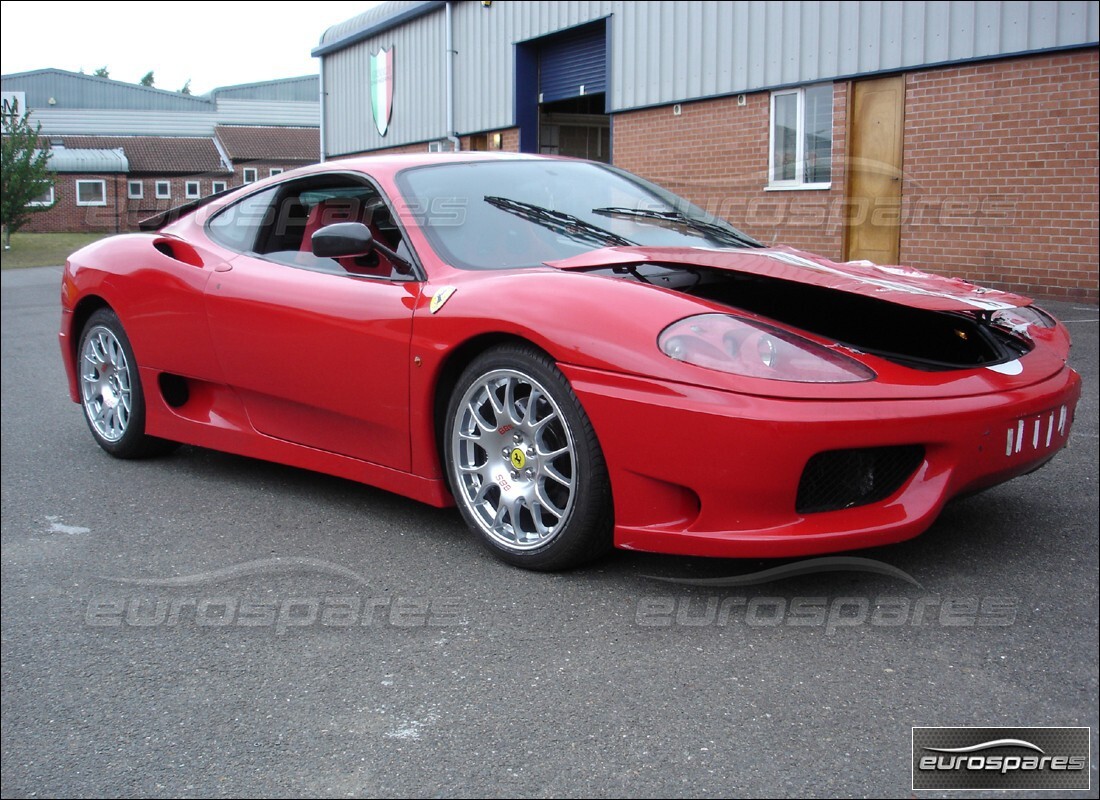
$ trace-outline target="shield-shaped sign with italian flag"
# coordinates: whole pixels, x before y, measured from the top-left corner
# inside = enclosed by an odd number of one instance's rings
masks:
[[[371,104],[376,127],[380,136],[385,136],[388,128],[392,113],[393,85],[393,47],[371,54],[369,63],[370,73],[369,80]]]

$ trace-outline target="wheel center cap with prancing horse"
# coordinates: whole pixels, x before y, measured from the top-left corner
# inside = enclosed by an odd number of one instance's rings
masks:
[[[513,449],[510,455],[510,461],[515,469],[520,470],[526,466],[526,456],[522,450],[518,447]]]

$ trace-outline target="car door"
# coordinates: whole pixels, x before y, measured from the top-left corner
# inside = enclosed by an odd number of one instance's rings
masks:
[[[214,346],[227,380],[239,393],[254,428],[265,435],[400,470],[409,470],[409,378],[412,311],[422,285],[414,277],[366,267],[357,275],[336,261],[312,256],[307,226],[326,222],[312,219],[326,196],[357,197],[356,203],[383,202],[375,189],[363,180],[331,174],[283,182],[226,209],[208,223],[208,233],[215,242],[244,251],[207,283],[206,302]]]

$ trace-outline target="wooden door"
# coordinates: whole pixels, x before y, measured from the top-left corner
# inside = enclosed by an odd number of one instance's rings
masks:
[[[846,241],[846,256],[848,260],[866,259],[878,264],[898,264],[902,189],[902,160],[904,109],[904,76],[895,76],[855,82],[852,88],[848,175],[848,223]]]

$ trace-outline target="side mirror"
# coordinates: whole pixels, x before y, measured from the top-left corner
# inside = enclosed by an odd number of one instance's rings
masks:
[[[314,232],[311,238],[312,251],[315,256],[325,258],[355,257],[368,254],[374,249],[375,243],[370,229],[361,222],[345,222],[328,225]]]

